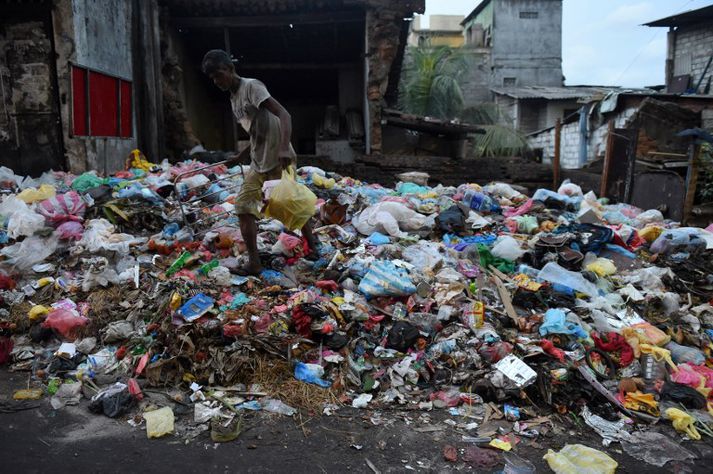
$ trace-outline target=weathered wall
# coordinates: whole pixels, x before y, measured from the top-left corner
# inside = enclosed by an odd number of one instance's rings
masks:
[[[484,48],[476,49],[468,48],[463,51],[466,55],[471,70],[462,78],[460,83],[464,98],[465,106],[470,107],[475,106],[484,102],[492,102],[492,97],[489,80],[490,76],[490,54],[488,49]]]
[[[698,24],[700,25],[679,27],[676,31],[675,38],[674,61],[674,75],[690,74],[692,83],[690,87],[695,87],[702,76],[701,89],[705,87],[706,83],[713,77],[713,67],[709,67],[704,76],[704,71],[709,59],[713,53],[713,26],[709,24]]]
[[[47,12],[31,12],[28,16],[38,19],[21,19],[10,16],[0,19],[0,114],[0,165],[9,167],[17,173],[36,176],[49,169],[60,169],[64,167],[61,146],[56,89],[53,77],[52,51]]]
[[[562,126],[561,133],[560,159],[561,167],[565,169],[579,169],[585,164],[580,162],[580,145],[581,141],[579,120]],[[605,152],[608,129],[608,121],[588,132],[587,163],[598,157],[603,157]],[[542,149],[543,163],[550,163],[554,155],[554,127],[535,135],[528,136],[528,143],[531,149]],[[627,108],[620,112],[612,119],[616,128],[622,128],[636,112],[637,108]]]
[[[504,78],[516,78],[516,86],[530,85],[557,86],[563,85],[561,64],[562,50],[562,0],[495,0],[494,5],[494,17],[491,84],[500,86],[504,85]],[[520,18],[521,12],[537,12],[537,18]]]
[[[99,70],[105,73],[129,80],[133,79],[131,34],[132,28],[132,3],[126,0],[55,0],[53,10],[54,37],[57,61],[58,85],[60,96],[60,109],[67,160],[71,171],[78,173],[88,170],[96,170],[103,173],[109,173],[123,168],[125,159],[137,145],[135,128],[132,138],[96,137],[76,137],[71,135],[71,63]]]

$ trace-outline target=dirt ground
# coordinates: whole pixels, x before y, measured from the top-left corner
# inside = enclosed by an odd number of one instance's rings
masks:
[[[3,473],[65,472],[78,473],[88,472],[121,473],[142,471],[176,473],[201,471],[213,473],[242,472],[375,472],[447,472],[474,469],[462,460],[453,464],[443,459],[443,447],[448,444],[458,448],[461,460],[464,450],[473,445],[463,441],[461,433],[444,421],[453,418],[446,410],[358,410],[343,408],[332,416],[297,416],[293,418],[257,412],[246,415],[243,433],[233,442],[221,444],[212,442],[208,433],[202,433],[190,442],[175,436],[152,440],[146,439],[145,426],[131,427],[125,418],[115,420],[88,412],[86,399],[81,404],[54,411],[46,399],[25,403],[34,408],[15,412],[5,409],[19,404],[11,399],[13,391],[26,385],[27,374],[0,372],[0,460]],[[551,472],[542,457],[549,448],[557,450],[567,443],[581,443],[597,449],[603,449],[598,435],[585,426],[581,428],[563,419],[556,424],[562,432],[553,431],[533,441],[525,438],[516,448],[516,453],[535,464],[538,472]],[[709,467],[713,459],[713,444],[684,442],[685,446],[700,457],[694,463],[671,463],[661,468],[642,463],[628,456],[616,442],[606,450],[620,465],[617,472],[711,472]],[[475,469],[479,472],[501,472],[503,463],[491,469]],[[153,394],[157,403],[165,403],[165,397]],[[177,418],[188,420],[193,414],[177,414]]]

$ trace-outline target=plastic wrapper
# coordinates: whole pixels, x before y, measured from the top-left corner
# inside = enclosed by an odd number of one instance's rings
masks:
[[[267,205],[264,211],[265,215],[278,220],[284,224],[288,229],[293,230],[299,229],[304,226],[315,213],[316,209],[315,207],[317,199],[315,195],[305,186],[296,182],[294,175],[294,171],[290,167],[290,171],[284,171],[279,184],[272,189]]]
[[[146,430],[148,438],[157,438],[174,432],[174,413],[170,407],[164,407],[157,410],[145,412],[143,416],[146,421]]]
[[[322,378],[324,374],[324,369],[319,364],[306,364],[299,361],[295,366],[295,370],[294,374],[296,379],[305,382],[317,385],[324,388],[327,388],[331,386],[331,382],[323,379]]]
[[[549,450],[542,459],[546,460],[550,468],[557,474],[614,474],[618,466],[617,462],[606,454],[598,450],[579,444],[567,444],[558,452]]]
[[[629,440],[623,440],[621,443],[624,450],[628,455],[636,459],[660,468],[670,461],[684,461],[695,459],[695,455],[683,447],[679,442],[675,442],[663,434],[652,431],[645,431],[641,432],[633,432]],[[641,472],[646,472],[645,467]]]

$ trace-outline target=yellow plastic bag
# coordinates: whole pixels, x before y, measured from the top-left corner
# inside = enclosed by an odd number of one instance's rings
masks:
[[[316,173],[312,173],[312,181],[315,186],[329,190],[333,189],[335,187],[336,183],[334,179],[324,177]]]
[[[143,413],[143,416],[146,421],[147,438],[157,438],[173,432],[174,430],[174,413],[170,407],[164,407],[153,411]]]
[[[613,474],[618,466],[617,462],[606,454],[595,449],[579,444],[565,445],[558,454],[552,450],[548,450],[548,453],[544,455],[543,459],[547,461],[550,468],[557,474]]]
[[[595,273],[599,276],[603,277],[615,274],[617,272],[617,268],[611,260],[604,258],[597,258],[597,259],[588,265],[587,265],[586,269]]]
[[[305,186],[296,182],[293,168],[291,166],[288,171],[283,171],[281,180],[271,191],[267,205],[264,210],[264,214],[268,217],[276,219],[282,222],[288,229],[293,230],[302,228],[314,214],[317,197]]]
[[[678,431],[686,435],[693,440],[700,440],[701,436],[694,426],[695,420],[692,416],[676,408],[670,408],[665,411],[666,418],[672,421],[673,427]]]
[[[47,184],[43,184],[38,188],[29,188],[24,190],[16,196],[17,198],[23,201],[27,204],[31,204],[35,202],[42,201],[54,197],[56,194],[56,190],[54,186]]]
[[[656,417],[660,415],[660,411],[658,406],[658,402],[654,399],[654,395],[649,393],[645,393],[638,391],[626,393],[624,403],[625,408],[649,414]]]
[[[662,346],[668,343],[671,339],[669,335],[647,322],[638,323],[622,330],[622,334],[627,340],[632,339],[638,339],[639,344],[648,344],[658,346]]]
[[[663,228],[658,226],[654,226],[650,225],[643,228],[638,231],[639,236],[645,240],[649,243],[651,243],[657,239],[661,234],[663,232]]]

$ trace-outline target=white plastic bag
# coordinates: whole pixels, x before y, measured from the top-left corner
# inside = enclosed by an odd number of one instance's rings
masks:
[[[22,236],[29,236],[33,234],[44,227],[45,223],[44,217],[38,214],[29,206],[24,202],[11,194],[0,203],[0,215],[4,216],[8,219],[7,226],[9,237],[15,239]]]
[[[35,236],[30,236],[19,243],[3,248],[0,253],[9,259],[2,263],[13,267],[20,271],[25,271],[42,262],[56,250],[58,241],[55,235],[46,239]]]
[[[104,250],[117,252],[124,255],[129,253],[131,244],[137,244],[145,242],[147,238],[136,238],[128,234],[114,233],[115,227],[108,221],[104,219],[95,219],[87,222],[84,234],[77,244],[90,252],[98,252]]]
[[[519,241],[508,235],[504,235],[497,238],[495,244],[491,250],[492,254],[497,257],[514,262],[527,252],[521,248]]]
[[[389,234],[394,237],[402,238],[408,235],[403,231],[411,231],[418,230],[422,228],[432,228],[435,222],[435,216],[426,216],[412,210],[400,203],[396,202],[382,202],[372,206],[368,207],[354,217],[352,223],[359,232],[364,235],[370,235],[376,231]]]

